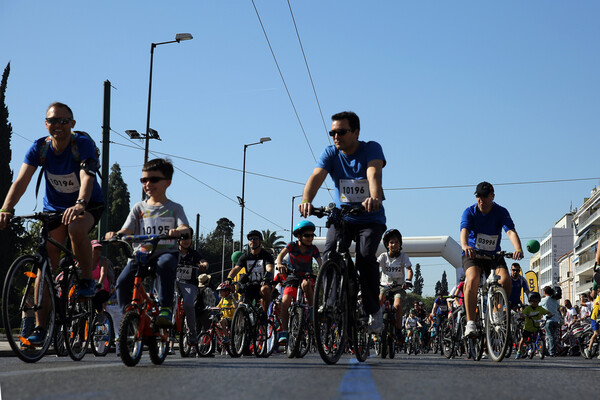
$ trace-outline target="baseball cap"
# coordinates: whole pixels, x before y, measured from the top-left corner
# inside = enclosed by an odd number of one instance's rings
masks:
[[[475,195],[478,197],[486,197],[494,193],[494,187],[489,182],[483,181],[478,184],[476,188]]]
[[[92,240],[91,242],[92,248],[98,247],[102,247],[102,244],[97,240]]]

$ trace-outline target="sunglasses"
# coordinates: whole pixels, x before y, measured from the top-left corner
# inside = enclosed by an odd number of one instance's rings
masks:
[[[72,118],[45,118],[46,122],[51,125],[56,124],[66,125],[72,121]]]
[[[332,137],[334,137],[337,133],[337,135],[342,136],[349,132],[353,132],[352,131],[351,129],[337,129],[339,130],[335,130],[329,131],[329,135]]]
[[[162,180],[167,180],[169,179],[162,177],[158,177],[155,176],[151,177],[144,177],[140,178],[140,182],[143,184],[147,183],[148,182],[153,183],[157,183]]]
[[[512,269],[512,272],[520,272],[520,270]]]
[[[248,240],[251,241],[256,241],[260,240],[260,238],[255,236],[251,237],[249,237]]]
[[[306,233],[302,235],[302,237],[307,238],[314,238],[316,235],[313,233]]]

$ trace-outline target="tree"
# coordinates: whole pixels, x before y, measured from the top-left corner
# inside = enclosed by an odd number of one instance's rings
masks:
[[[442,276],[440,289],[443,296],[447,296],[449,293],[448,283],[446,271],[444,269]]]
[[[199,251],[204,259],[210,264],[207,273],[214,274],[221,271],[223,257],[225,257],[225,264],[224,268],[227,270],[231,267],[231,255],[233,251],[231,244],[235,225],[232,221],[227,218],[223,217],[218,220],[215,230],[210,233],[206,236],[200,235],[198,239],[199,247]]]
[[[414,293],[420,296],[422,295],[424,283],[424,280],[421,273],[421,268],[419,263],[417,263],[415,268],[414,283],[413,293]]]
[[[435,294],[436,296],[440,294],[444,295],[443,294],[442,289],[442,285],[440,281],[437,281],[435,287]]]
[[[268,250],[269,250],[276,255],[286,246],[286,242],[282,240],[284,236],[278,235],[276,231],[272,232],[268,229],[262,231],[263,239],[263,247]]]

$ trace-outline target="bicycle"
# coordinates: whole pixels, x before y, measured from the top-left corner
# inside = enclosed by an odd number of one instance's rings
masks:
[[[2,316],[8,342],[13,351],[21,360],[31,363],[36,362],[44,356],[53,340],[59,353],[63,347],[74,361],[80,361],[86,354],[89,344],[89,331],[92,324],[92,303],[90,298],[78,298],[76,294],[80,282],[79,271],[76,265],[72,251],[55,240],[49,234],[49,226],[52,222],[59,221],[62,216],[62,212],[40,212],[29,215],[11,217],[10,224],[18,223],[24,220],[35,220],[41,222],[38,242],[35,253],[18,257],[11,265],[5,278],[2,297]],[[55,281],[46,246],[48,242],[59,249],[66,255],[59,264],[57,271],[62,272],[62,279]],[[32,332],[36,314],[44,311],[45,339],[39,344],[33,344],[27,339]]]
[[[309,318],[310,310],[303,292],[301,283],[305,280],[310,280],[316,277],[311,274],[307,274],[302,277],[297,277],[293,275],[289,275],[286,281],[286,285],[296,286],[297,290],[296,299],[293,300],[289,308],[288,338],[287,349],[287,354],[289,358],[303,358],[308,352],[313,339],[313,331],[312,324]]]
[[[269,357],[276,348],[268,346],[269,339],[269,335],[274,336],[276,330],[268,318],[259,302],[255,298],[250,301],[246,298],[246,292],[251,285],[261,285],[261,282],[251,282],[244,284],[238,284],[238,293],[242,293],[242,298],[233,315],[231,333],[231,356],[238,357],[245,353],[249,353],[251,346],[253,352],[256,357]]]
[[[358,274],[348,250],[350,244],[343,241],[345,226],[343,215],[361,215],[365,209],[361,206],[344,206],[337,208],[333,203],[326,207],[314,208],[312,214],[320,218],[328,216],[327,227],[334,225],[340,229],[338,241],[319,271],[315,285],[313,321],[317,349],[324,362],[328,364],[336,364],[345,349],[348,342],[348,334],[350,334],[355,356],[359,362],[365,362],[370,352],[370,336],[368,326],[368,315],[364,310],[359,292]]]
[[[92,327],[90,335],[90,346],[94,355],[98,357],[102,357],[107,355],[114,344],[115,338],[114,325],[113,320],[109,313],[103,310],[99,312],[94,312]]]
[[[440,329],[441,342],[440,346],[442,355],[449,359],[457,355],[463,355],[465,347],[464,333],[466,322],[466,318],[464,304],[462,304],[451,311],[443,323]],[[463,296],[455,296],[453,295],[448,297],[454,299],[456,298],[463,299]]]
[[[144,344],[148,346],[148,350],[152,363],[156,365],[162,364],[166,358],[168,351],[170,334],[168,328],[159,328],[155,324],[160,311],[154,293],[148,294],[143,286],[143,279],[148,276],[152,277],[151,288],[154,283],[154,267],[152,263],[155,257],[158,244],[162,240],[180,239],[165,234],[157,235],[122,235],[116,234],[113,238],[105,242],[111,244],[118,243],[123,244],[129,258],[133,260],[136,271],[132,299],[131,303],[126,307],[119,331],[119,336],[118,340],[121,360],[126,365],[132,367],[138,364],[141,358]],[[151,247],[148,253],[140,248],[134,252],[131,246],[132,243],[144,244],[144,247]]]
[[[546,337],[544,329],[545,320],[541,320],[540,322],[538,331],[532,333],[531,337],[529,337],[525,343],[526,355],[531,360],[536,354],[543,360],[546,354]]]
[[[269,306],[267,317],[268,321],[267,330],[267,353],[272,354],[278,346],[277,339],[278,333],[282,331],[282,325],[279,314],[280,300],[278,299],[274,299]],[[286,353],[287,351],[287,344],[286,346]]]
[[[510,317],[508,299],[506,292],[499,283],[499,277],[492,272],[486,280],[482,271],[481,281],[478,290],[476,311],[477,317],[475,322],[477,327],[476,336],[467,339],[469,352],[471,356],[474,360],[479,361],[483,354],[484,340],[487,344],[487,354],[494,362],[500,362],[504,358],[508,344]],[[502,257],[512,257],[512,253],[501,251],[493,255],[489,255],[478,251],[476,257],[478,259],[495,261]]]
[[[377,351],[384,360],[388,355],[390,359],[393,359],[395,355],[395,350],[397,334],[396,331],[396,312],[392,304],[395,292],[400,290],[400,291],[404,292],[403,285],[399,284],[392,284],[390,285],[380,285],[380,287],[384,288],[384,296],[385,300],[383,306],[383,312],[382,316],[383,320],[383,324],[382,333],[381,333]]]
[[[228,355],[232,355],[231,351],[230,340],[231,335],[227,326],[224,331],[219,325],[222,317],[222,309],[215,307],[211,307],[209,320],[211,321],[209,329],[200,334],[198,341],[198,355],[201,357],[207,357],[212,355],[216,349],[224,349]]]
[[[190,356],[194,347],[191,335],[191,330],[188,324],[183,305],[183,297],[176,286],[175,304],[173,316],[173,327],[170,331],[170,343],[174,343],[177,336],[178,340],[178,345],[180,354],[182,358],[186,358]],[[195,343],[199,343],[197,339]]]
[[[420,328],[416,327],[411,327],[407,330],[406,349],[406,354],[412,354],[416,355],[422,352],[421,344],[419,336],[420,334]]]

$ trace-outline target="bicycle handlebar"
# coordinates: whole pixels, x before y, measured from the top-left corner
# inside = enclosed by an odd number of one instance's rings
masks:
[[[357,216],[366,212],[365,208],[361,205],[342,205],[338,208],[335,203],[331,203],[327,206],[317,207],[313,207],[311,214],[319,218],[326,216],[334,216],[338,211],[342,216],[347,215]]]

